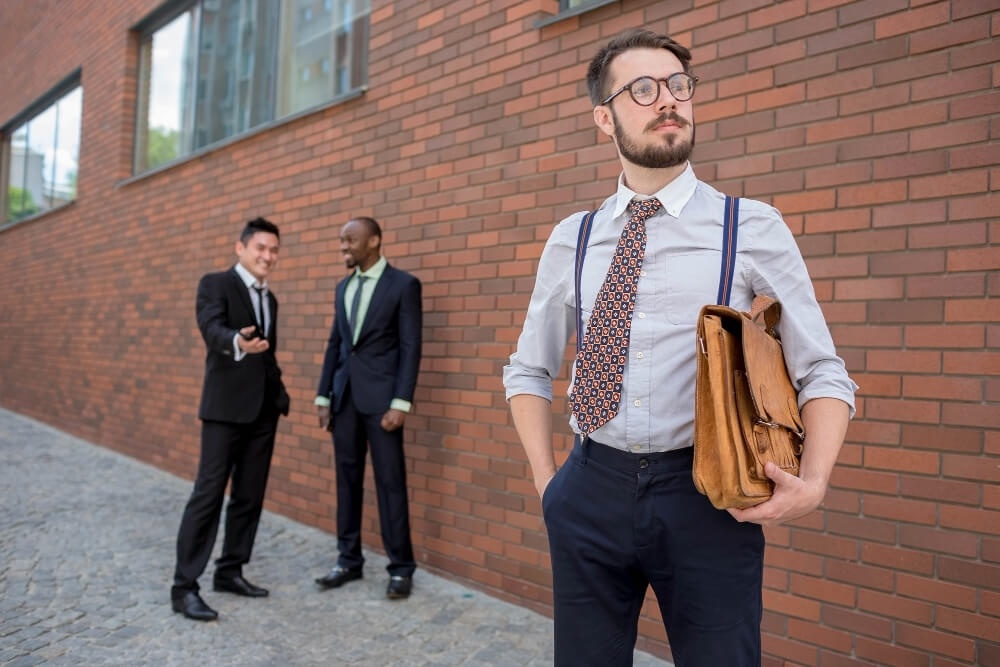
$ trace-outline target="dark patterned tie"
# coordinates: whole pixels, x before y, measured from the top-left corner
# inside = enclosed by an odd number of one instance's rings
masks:
[[[579,429],[583,435],[588,435],[605,424],[617,415],[621,399],[631,323],[636,297],[637,285],[645,253],[646,239],[645,221],[662,206],[658,199],[653,198],[643,201],[632,200],[628,207],[630,217],[622,233],[605,280],[597,296],[584,338],[577,355],[570,404]]]
[[[350,314],[350,322],[353,339],[357,339],[358,334],[360,327],[358,320],[359,310],[364,282],[367,280],[367,276],[357,275],[357,286],[353,297]]]

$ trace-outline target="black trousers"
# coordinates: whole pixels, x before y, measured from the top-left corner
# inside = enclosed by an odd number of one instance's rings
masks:
[[[367,414],[358,412],[349,395],[344,397],[343,406],[334,416],[333,436],[337,489],[337,513],[338,565],[352,569],[362,567],[363,561],[361,533],[365,466],[367,452],[370,446],[383,546],[389,561],[387,569],[391,575],[410,576],[416,568],[411,541],[402,428],[390,432],[383,429],[380,424],[383,413]]]
[[[632,665],[640,612],[648,586],[652,586],[661,612],[676,667],[759,667],[761,659],[760,630],[762,611],[763,532],[759,524],[740,524],[726,512],[717,510],[693,487],[691,448],[650,455],[633,454],[586,440],[578,444],[545,491],[542,502],[550,544],[554,589],[555,665],[560,666],[600,665],[604,667]]]
[[[226,489],[231,477],[230,499],[226,511],[225,532],[221,555],[216,562],[216,577],[242,575],[242,566],[249,562],[262,509],[273,450],[279,413],[265,401],[265,406],[257,420],[249,424],[203,421],[199,467],[193,491],[183,513],[177,540],[177,559],[171,595],[175,600],[188,592],[199,590],[197,580],[207,567],[215,542]]]

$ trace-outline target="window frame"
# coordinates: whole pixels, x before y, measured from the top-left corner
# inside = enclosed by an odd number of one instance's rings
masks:
[[[288,114],[278,116],[280,103],[276,96],[272,101],[272,113],[275,117],[250,128],[205,144],[182,154],[175,158],[142,170],[138,170],[145,144],[148,140],[148,128],[143,132],[144,123],[148,125],[148,101],[151,70],[152,66],[150,54],[153,35],[186,12],[193,11],[194,27],[194,43],[200,43],[203,26],[201,8],[205,0],[177,0],[163,5],[131,28],[137,42],[137,62],[136,99],[133,116],[134,124],[131,156],[130,175],[120,182],[126,184],[139,180],[238,142],[268,131],[285,124],[363,96],[369,89],[368,73],[370,64],[371,18],[372,9],[369,2],[364,33],[365,47],[365,60],[361,67],[363,83],[321,102]],[[190,84],[195,105],[197,105],[197,80]],[[280,0],[282,7],[279,11],[284,12],[284,3],[292,0]],[[279,58],[281,53],[276,52],[274,57]]]
[[[9,180],[12,170],[10,162],[12,155],[12,143],[15,132],[57,104],[62,98],[78,89],[81,93],[80,112],[80,135],[78,139],[78,149],[82,150],[83,87],[82,82],[82,68],[78,67],[0,127],[0,230],[4,230],[16,225],[36,219],[72,205],[78,200],[78,192],[74,192],[73,198],[63,203],[15,220],[10,219],[7,214],[9,202]],[[77,184],[80,174],[78,152],[77,159]]]
[[[557,23],[568,18],[581,15],[602,7],[613,4],[617,4],[621,0],[584,0],[580,5],[573,7],[568,6],[568,0],[559,0],[559,8],[557,13],[546,18],[536,21],[534,28],[539,29]]]

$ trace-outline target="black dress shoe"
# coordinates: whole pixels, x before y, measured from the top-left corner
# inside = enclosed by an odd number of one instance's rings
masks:
[[[220,578],[213,578],[213,587],[215,591],[232,593],[247,597],[266,597],[270,593],[266,589],[253,585],[240,575],[232,577]]]
[[[404,599],[409,597],[412,589],[412,576],[397,576],[391,576],[387,587],[386,596],[390,599]]]
[[[315,582],[324,589],[334,588],[339,587],[348,582],[363,578],[363,568],[348,569],[338,565],[332,568],[328,574],[322,577],[315,579]]]
[[[181,613],[186,617],[194,620],[203,621],[210,621],[218,619],[218,613],[206,604],[197,592],[191,591],[185,594],[183,598],[172,599],[172,608],[174,612]]]

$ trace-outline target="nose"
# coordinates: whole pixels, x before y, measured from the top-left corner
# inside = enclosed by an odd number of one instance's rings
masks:
[[[668,108],[675,107],[677,102],[667,87],[667,83],[661,80],[657,82],[658,86],[657,91],[657,99],[655,103],[657,110],[664,110]]]

